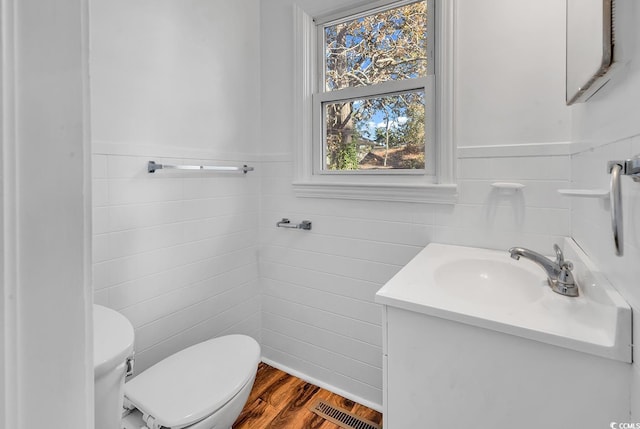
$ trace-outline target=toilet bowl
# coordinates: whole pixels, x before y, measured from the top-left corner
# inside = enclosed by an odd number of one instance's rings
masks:
[[[253,338],[243,335],[227,335],[200,343],[183,350],[159,362],[125,384],[124,407],[128,410],[123,419],[123,429],[138,429],[142,428],[155,429],[165,428],[176,429],[229,429],[244,407],[254,382],[260,357],[260,347]]]
[[[144,371],[125,384],[125,377],[131,368],[133,352],[133,328],[127,319],[119,313],[106,307],[94,305],[95,429],[102,429],[184,429],[229,429],[242,410],[252,388],[260,358],[260,347],[253,338],[243,335],[229,335],[211,339],[177,352]]]

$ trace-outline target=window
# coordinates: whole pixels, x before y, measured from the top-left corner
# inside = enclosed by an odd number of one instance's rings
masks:
[[[452,0],[439,0],[437,12],[433,0],[379,0],[349,11],[314,19],[296,6],[296,40],[295,97],[296,171],[294,189],[297,196],[421,202],[455,202],[456,188],[453,184],[453,162],[451,101],[453,92],[451,81],[452,37],[435,37],[451,31],[453,18]]]
[[[425,148],[429,145],[434,113],[427,75],[433,75],[433,51],[430,47],[433,37],[429,35],[431,12],[428,8],[427,0],[383,8],[324,23],[318,24],[319,58],[319,91],[314,97],[314,120],[319,123],[317,148],[319,161],[318,172],[364,172],[398,170],[425,170]]]

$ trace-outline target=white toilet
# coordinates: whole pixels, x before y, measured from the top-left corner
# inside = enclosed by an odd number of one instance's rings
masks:
[[[99,387],[96,379],[96,398],[111,398],[96,405],[96,429],[158,429],[162,428],[179,429],[229,429],[244,407],[254,382],[260,357],[260,347],[253,338],[243,335],[228,335],[203,342],[180,351],[149,368],[125,384],[126,358],[122,362],[125,372],[112,365],[114,373],[112,378],[121,377],[121,382],[124,386],[124,394],[112,384],[104,386],[109,392],[98,392]],[[111,333],[117,335],[133,336],[133,328],[123,315],[104,307],[94,306],[95,320],[106,310],[125,320],[129,332]],[[98,416],[111,416],[117,412],[119,418],[114,427],[111,419],[104,425],[98,421]],[[131,348],[128,353],[113,351],[117,356],[130,355]],[[107,406],[112,407],[119,402],[115,410],[103,410]],[[114,328],[125,329],[122,324],[113,324]],[[123,404],[125,416],[121,420]]]
[[[133,352],[134,330],[129,320],[119,313],[103,306],[94,305],[93,309],[94,331],[94,349],[95,429],[117,429],[121,427],[122,410],[124,395],[124,382],[127,372],[131,369]]]

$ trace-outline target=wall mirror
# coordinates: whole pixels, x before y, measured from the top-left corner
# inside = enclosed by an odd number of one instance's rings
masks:
[[[613,63],[614,25],[614,0],[566,0],[566,99],[567,105],[586,101],[607,83],[610,78],[609,71]]]

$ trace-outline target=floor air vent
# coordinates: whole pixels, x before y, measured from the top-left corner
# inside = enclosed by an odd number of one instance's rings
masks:
[[[309,407],[311,411],[329,421],[345,429],[381,429],[382,426],[361,418],[348,411],[329,404],[321,400],[318,400]]]

